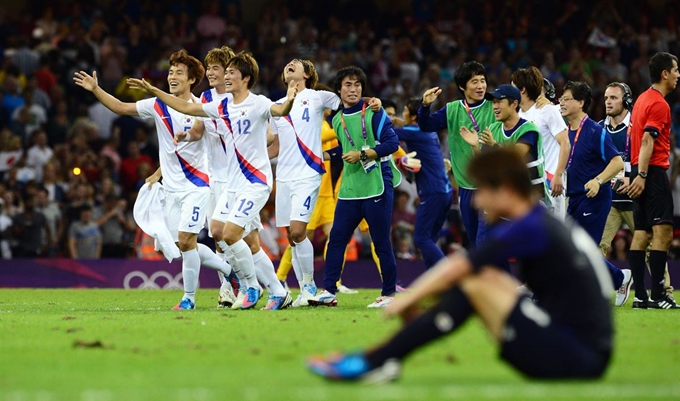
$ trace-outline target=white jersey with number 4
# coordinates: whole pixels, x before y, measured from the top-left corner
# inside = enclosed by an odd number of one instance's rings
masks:
[[[227,182],[228,178],[228,171],[235,168],[235,164],[231,166],[230,161],[234,163],[234,158],[229,156],[227,141],[230,134],[225,122],[221,119],[215,119],[198,117],[204,123],[205,129],[205,145],[207,149],[208,160],[209,164],[210,176],[213,181]],[[231,99],[231,94],[225,93],[219,95],[213,87],[203,92],[201,96],[201,103],[208,103],[221,100],[228,97]]]
[[[560,146],[555,138],[560,132],[565,131],[567,127],[557,105],[546,105],[538,110],[535,103],[527,112],[519,111],[520,118],[530,121],[537,125],[542,139],[545,163],[545,169],[548,174],[548,178],[551,179],[558,166]]]
[[[247,185],[258,184],[267,185],[271,190],[273,182],[272,172],[267,150],[267,124],[271,116],[270,106],[274,103],[264,96],[250,93],[246,99],[238,104],[234,104],[233,98],[229,97],[203,105],[203,110],[210,118],[222,120],[227,128],[226,141],[228,157],[234,158],[236,167],[227,171],[228,177],[227,184],[228,188],[239,189]]]
[[[316,176],[325,173],[321,139],[321,129],[325,109],[337,109],[340,105],[340,98],[332,92],[309,89],[305,89],[297,94],[292,109],[288,116],[272,118],[272,128],[278,136],[280,144],[277,167],[277,181],[292,181]],[[287,98],[282,98],[277,103],[283,103]]]
[[[158,98],[151,98],[136,102],[137,111],[140,117],[147,119],[154,119],[159,143],[159,158],[162,171],[164,190],[174,192],[189,191],[199,187],[209,187],[209,181],[207,161],[205,154],[205,140],[190,142],[181,142],[176,146],[173,141],[175,132],[187,131],[194,125],[195,117],[181,113],[169,107]],[[192,95],[191,101],[199,103],[198,99]]]

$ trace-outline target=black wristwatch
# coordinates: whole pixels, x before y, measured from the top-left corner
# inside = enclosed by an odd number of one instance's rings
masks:
[[[646,179],[648,175],[648,173],[644,171],[641,171],[637,174],[644,179]]]
[[[368,157],[365,151],[363,150],[361,150],[360,155],[360,161],[362,162],[366,162],[368,159]]]

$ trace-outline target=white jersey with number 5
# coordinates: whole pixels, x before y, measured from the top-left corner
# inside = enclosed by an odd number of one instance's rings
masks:
[[[195,117],[183,114],[169,107],[158,98],[151,98],[136,102],[137,111],[140,117],[148,119],[154,119],[159,143],[159,157],[163,180],[163,185],[166,191],[176,192],[193,190],[197,187],[209,187],[209,181],[207,161],[205,154],[205,140],[190,142],[181,142],[176,146],[173,141],[175,132],[187,131],[194,125]],[[192,96],[192,101],[199,103],[198,99]]]
[[[267,124],[271,116],[270,108],[273,102],[264,96],[250,93],[246,99],[238,104],[234,104],[233,99],[230,97],[204,104],[203,109],[210,118],[223,120],[227,128],[227,135],[232,141],[226,140],[228,156],[234,158],[237,168],[228,170],[229,179],[227,181],[228,188],[242,188],[247,185],[262,184],[272,188],[272,172],[267,150]]]
[[[235,164],[229,164],[235,162],[233,157],[229,157],[230,153],[228,152],[227,141],[231,139],[226,123],[221,119],[216,119],[204,118],[198,117],[203,121],[205,128],[205,138],[210,172],[210,176],[213,181],[228,182],[228,171],[235,169]],[[230,93],[218,94],[213,87],[203,92],[201,96],[201,102],[205,104],[215,101],[219,101],[228,97],[232,98]]]
[[[272,128],[278,136],[280,144],[277,167],[277,181],[292,181],[317,176],[325,172],[321,139],[321,129],[325,109],[337,109],[340,105],[340,98],[332,92],[315,90],[307,88],[297,94],[292,109],[288,116],[273,118]],[[282,97],[277,103],[282,103],[287,99]]]

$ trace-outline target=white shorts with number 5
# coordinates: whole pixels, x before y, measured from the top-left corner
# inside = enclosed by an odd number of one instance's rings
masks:
[[[178,242],[178,232],[184,232],[198,234],[205,225],[210,194],[210,187],[198,187],[190,191],[173,192],[165,191],[165,208],[168,226],[175,242]]]
[[[279,227],[286,227],[290,226],[290,221],[299,221],[307,223],[309,222],[318,198],[321,181],[321,175],[294,181],[277,181],[276,198],[276,225]]]

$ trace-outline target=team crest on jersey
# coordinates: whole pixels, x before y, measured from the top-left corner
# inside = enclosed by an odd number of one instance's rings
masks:
[[[190,116],[185,116],[184,120],[183,121],[184,125],[193,125],[193,122],[194,118]]]
[[[247,117],[248,113],[248,111],[246,110],[241,110],[240,112],[239,110],[238,116],[242,118]]]
[[[310,103],[310,101],[305,99],[306,100],[302,100],[301,103],[302,106],[308,106]]]

